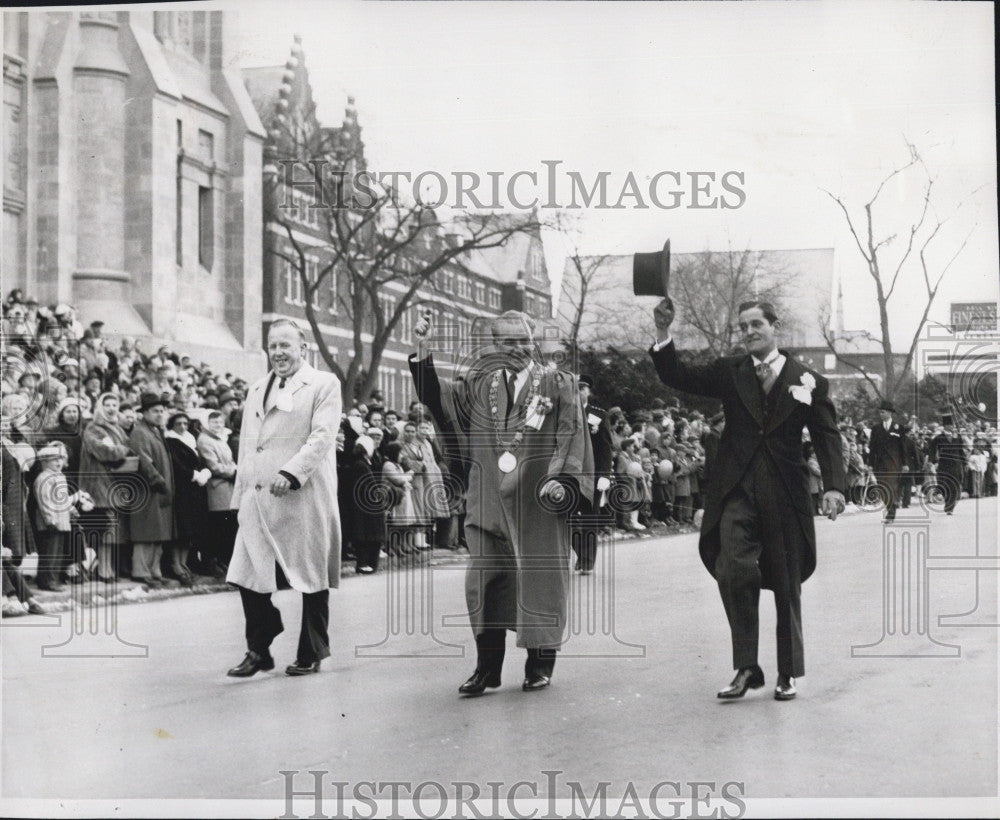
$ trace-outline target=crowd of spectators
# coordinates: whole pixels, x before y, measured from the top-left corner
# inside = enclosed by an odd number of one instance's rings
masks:
[[[194,584],[197,576],[223,578],[236,534],[236,514],[229,504],[234,483],[245,381],[174,352],[168,344],[147,352],[139,342],[125,336],[109,345],[98,320],[83,328],[70,305],[42,306],[15,289],[3,303],[1,394],[3,467],[3,610],[6,615],[44,611],[34,591],[53,591],[89,580],[108,584],[128,577],[151,588]],[[34,583],[29,585],[19,570],[28,554],[38,554]]]
[[[231,504],[247,382],[163,346],[152,352],[126,336],[109,345],[98,320],[84,329],[70,305],[41,306],[15,289],[3,303],[2,426],[3,482],[3,608],[6,615],[45,611],[33,593],[89,580],[104,583],[130,578],[150,588],[194,584],[198,577],[224,578],[236,534],[236,513]],[[404,412],[387,406],[379,390],[346,410],[338,433],[337,451],[343,558],[354,561],[359,575],[377,572],[381,554],[403,558],[432,549],[465,549],[463,480],[441,446],[428,409],[415,400]],[[607,412],[613,447],[613,481],[606,510],[608,524],[626,533],[649,534],[650,530],[687,531],[697,528],[724,421],[722,413],[710,416],[656,399],[650,408],[628,415],[615,406]],[[958,428],[919,424],[914,418],[906,423],[911,478],[903,483],[901,505],[907,506],[913,492],[932,492],[942,436],[962,453],[964,491],[973,497],[997,494],[997,435],[982,422]],[[872,504],[873,476],[868,461],[869,426],[847,420],[840,423],[851,504]],[[806,437],[802,446],[816,502],[824,492],[819,466]],[[38,568],[32,585],[18,571],[27,555],[38,552]]]

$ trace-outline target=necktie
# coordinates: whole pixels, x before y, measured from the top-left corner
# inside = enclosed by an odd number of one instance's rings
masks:
[[[269,395],[273,387],[276,376],[276,374],[272,372],[265,390],[262,404],[266,408]],[[279,389],[284,389],[287,379],[282,377],[279,382]]]
[[[765,395],[769,393],[774,382],[775,378],[772,368],[767,362],[756,365],[755,369]]]
[[[513,409],[515,396],[515,385],[517,374],[513,372],[508,372],[506,383],[507,401],[506,416],[509,417]]]

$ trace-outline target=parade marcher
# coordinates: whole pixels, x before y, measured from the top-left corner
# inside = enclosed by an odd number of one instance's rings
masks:
[[[340,528],[337,492],[336,440],[341,417],[341,387],[335,375],[318,371],[305,362],[306,341],[303,331],[289,319],[279,319],[271,323],[267,338],[270,372],[251,387],[245,403],[236,483],[232,503],[238,505],[239,527],[226,581],[240,589],[246,623],[247,654],[241,663],[227,672],[232,677],[248,677],[259,671],[275,668],[269,645],[283,629],[280,613],[271,600],[271,594],[286,585],[303,594],[302,617],[296,660],[285,669],[287,675],[296,676],[319,672],[321,659],[329,657],[329,589],[340,584]]]
[[[929,456],[936,469],[936,486],[944,497],[944,509],[947,515],[952,515],[961,495],[967,461],[967,457],[963,441],[953,426],[953,417],[947,414],[942,417],[943,429],[930,441]]]
[[[611,431],[606,412],[590,401],[593,382],[590,376],[581,375],[578,380],[578,388],[584,419],[590,439],[593,455],[595,490],[591,497],[581,497],[577,509],[571,519],[571,540],[576,559],[575,569],[582,574],[590,574],[594,568],[600,531],[604,525],[612,522],[602,520],[602,512],[606,509],[613,471],[613,460]]]
[[[511,310],[492,320],[493,350],[478,357],[463,381],[449,381],[458,418],[438,420],[439,427],[459,430],[466,436],[470,466],[465,530],[471,556],[466,573],[466,601],[477,648],[477,670],[458,690],[465,695],[478,695],[500,685],[507,629],[517,630],[517,644],[527,650],[523,691],[539,690],[548,687],[566,626],[570,577],[568,514],[580,495],[592,496],[593,484],[586,462],[587,436],[575,377],[563,371],[546,369],[533,357],[532,320],[524,314]],[[427,344],[432,329],[427,314],[415,324],[418,351],[409,358],[418,396],[429,408],[442,408],[442,383]]]
[[[687,365],[679,359],[669,330],[674,317],[673,304],[666,298],[657,305],[654,316],[658,340],[649,351],[661,381],[674,388],[722,400],[726,422],[708,489],[699,547],[703,563],[717,581],[731,629],[734,667],[738,672],[729,686],[717,693],[723,699],[741,698],[748,689],[764,686],[764,675],[758,663],[760,588],[773,589],[777,613],[778,681],[774,697],[782,701],[796,697],[795,678],[805,674],[799,585],[815,570],[816,553],[813,506],[802,448],[803,428],[807,428],[823,474],[823,510],[833,520],[844,508],[845,479],[840,437],[827,380],[776,348],[780,323],[770,303],[755,301],[739,305],[739,326],[748,355],[725,357],[701,366]]]
[[[889,401],[883,400],[879,407],[880,421],[872,426],[869,442],[869,462],[880,490],[884,497],[886,511],[884,520],[889,523],[894,520],[900,494],[900,475],[910,469],[908,462],[904,428],[892,418],[896,410]]]
[[[154,588],[166,585],[161,566],[164,544],[174,540],[177,531],[174,518],[175,487],[173,466],[165,441],[163,428],[167,407],[161,396],[155,393],[145,393],[140,399],[141,415],[129,436],[129,446],[139,457],[139,473],[149,490],[145,503],[129,513],[130,534],[133,542],[132,559],[132,578]]]

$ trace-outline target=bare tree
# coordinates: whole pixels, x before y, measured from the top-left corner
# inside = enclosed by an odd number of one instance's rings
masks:
[[[440,290],[438,274],[450,269],[461,270],[470,252],[501,246],[515,234],[540,231],[536,215],[500,215],[489,213],[463,212],[443,224],[434,209],[401,195],[397,188],[364,177],[364,157],[333,129],[307,129],[291,123],[282,148],[294,150],[281,167],[286,173],[272,173],[265,200],[266,219],[281,227],[284,243],[273,243],[268,252],[290,265],[301,281],[306,317],[322,360],[341,381],[345,402],[369,393],[377,385],[378,371],[385,350],[408,310]],[[316,293],[330,287],[331,277],[337,277],[338,316],[347,320],[351,334],[351,351],[346,366],[339,363],[323,335],[315,302]],[[304,238],[297,220],[290,216],[288,174],[298,169],[299,178],[312,173],[318,200],[319,242],[315,236]]]
[[[605,275],[610,255],[581,255],[581,233],[575,222],[561,211],[555,217],[550,227],[563,236],[568,251],[564,267],[559,304],[559,318],[566,331],[566,341],[574,350],[578,345],[581,330],[588,312],[593,312],[594,304],[602,301],[611,292],[610,278]]]
[[[915,146],[907,142],[909,160],[883,178],[863,208],[863,216],[853,216],[842,197],[825,191],[839,207],[874,284],[879,312],[880,335],[869,333],[862,334],[881,345],[885,375],[884,387],[880,386],[866,369],[842,355],[835,346],[836,339],[824,325],[824,334],[831,351],[838,353],[838,358],[865,378],[879,397],[892,400],[912,370],[917,344],[940,286],[949,269],[967,245],[975,226],[944,264],[933,266],[928,263],[927,251],[948,219],[937,217],[932,202],[933,178]],[[902,368],[897,374],[890,334],[889,303],[897,288],[904,269],[915,264],[919,266],[921,276],[923,308],[921,317],[911,339]],[[875,216],[879,198],[892,180],[909,173],[919,173],[922,178],[922,202],[919,216],[909,224],[902,234],[895,232],[883,234],[875,224],[889,218]],[[914,302],[916,295],[911,287],[906,293],[907,301]],[[898,249],[895,260],[890,254]]]
[[[740,251],[715,252],[707,251],[680,257],[671,276],[672,298],[686,328],[694,332],[693,344],[708,350],[714,356],[727,356],[739,342],[738,322],[738,305],[753,298],[773,303],[779,316],[784,315],[782,304],[786,300],[792,275],[778,255],[748,249]]]

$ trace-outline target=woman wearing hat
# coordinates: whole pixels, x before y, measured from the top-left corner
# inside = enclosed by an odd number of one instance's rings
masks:
[[[171,554],[171,571],[184,586],[192,586],[195,577],[188,566],[188,556],[192,550],[202,551],[202,537],[208,517],[207,493],[205,486],[211,475],[198,451],[197,442],[190,430],[190,417],[184,412],[174,412],[168,419],[164,440],[171,459],[175,485],[173,507],[176,526],[176,539],[169,549]]]
[[[95,508],[80,517],[79,524],[90,544],[92,538],[96,538],[97,576],[103,582],[113,582],[116,578],[118,548],[127,542],[120,528],[120,510],[116,508],[117,494],[111,491],[115,476],[113,469],[121,466],[131,453],[126,435],[118,424],[119,400],[114,393],[103,393],[94,406],[94,418],[83,431],[80,460],[80,487],[93,498]]]

